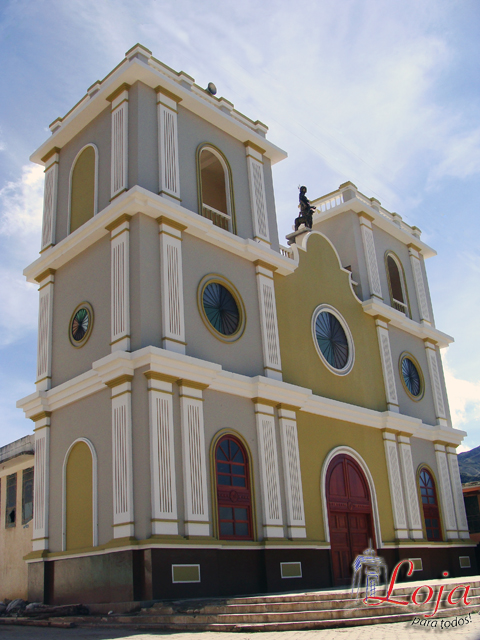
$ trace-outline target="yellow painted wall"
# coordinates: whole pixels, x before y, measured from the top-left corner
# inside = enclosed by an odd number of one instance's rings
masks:
[[[0,465],[0,595],[0,599],[27,598],[28,582],[28,567],[23,557],[32,551],[32,545],[33,519],[23,526],[22,521],[22,471],[34,466],[34,455],[25,455]],[[16,527],[5,528],[6,489],[7,476],[17,472],[17,494]]]
[[[92,146],[87,146],[77,159],[72,173],[71,192],[70,229],[70,234],[94,216],[95,180],[95,152]]]
[[[293,274],[286,276],[275,275],[275,288],[283,377],[284,381],[312,389],[314,394],[381,411],[386,410],[385,392],[375,322],[373,318],[365,314],[360,303],[352,293],[349,283],[349,274],[341,270],[336,254],[328,240],[321,234],[314,232],[309,235],[306,252],[301,250],[299,266]],[[329,304],[338,310],[346,320],[352,334],[355,347],[355,363],[350,373],[344,376],[334,375],[322,362],[316,350],[311,329],[312,315],[319,304]]]
[[[93,546],[93,515],[92,492],[92,458],[90,450],[87,444],[79,441],[71,450],[67,461],[66,480],[66,549],[70,550]]]
[[[374,482],[377,499],[381,532],[383,541],[393,541],[395,537],[393,518],[382,430],[366,427],[297,411],[297,422],[307,533],[308,540],[325,541],[325,524],[323,520],[321,489],[321,478],[323,463],[329,452],[338,446],[349,446],[359,454],[368,466]]]

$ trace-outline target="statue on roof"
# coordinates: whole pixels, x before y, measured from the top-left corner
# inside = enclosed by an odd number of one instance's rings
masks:
[[[306,186],[300,186],[299,201],[300,214],[295,220],[295,231],[297,231],[302,223],[307,229],[312,229],[313,218],[313,214],[316,208],[316,207],[312,205],[306,196],[307,188]]]

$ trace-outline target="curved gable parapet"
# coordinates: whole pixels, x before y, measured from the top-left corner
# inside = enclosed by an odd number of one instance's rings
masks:
[[[358,298],[354,292],[350,272],[342,267],[337,251],[329,239],[319,232],[314,231],[304,236],[298,246],[292,246],[294,257],[299,266],[288,276],[275,275],[275,287],[281,356],[284,381],[311,389],[314,394],[344,402],[381,411],[386,409],[385,393],[375,320],[365,314]],[[328,345],[319,345],[312,318],[321,306],[333,310],[331,315],[341,319],[339,323],[342,327],[339,349],[345,348],[355,350],[355,362],[345,375],[336,375],[334,359],[333,366],[328,367]],[[325,353],[323,358],[318,351],[323,347]],[[334,324],[338,328],[338,324],[332,318],[332,329]],[[342,339],[346,346],[341,346]]]

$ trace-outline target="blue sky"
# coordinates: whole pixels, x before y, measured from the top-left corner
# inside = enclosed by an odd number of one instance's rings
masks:
[[[4,0],[0,5],[1,90],[0,113],[0,291],[3,302],[0,318],[0,446],[32,431],[14,401],[34,391],[36,347],[37,295],[35,287],[26,283],[21,272],[39,253],[44,171],[29,162],[28,157],[49,135],[48,124],[71,109],[96,79],[102,79],[137,41],[145,45],[163,62],[194,77],[202,87],[213,81],[219,91],[242,112],[269,125],[269,138],[290,153],[288,159],[273,168],[280,238],[290,231],[297,204],[297,184],[306,184],[312,199],[337,188],[340,183],[350,179],[360,189],[423,230],[422,239],[438,250],[438,257],[427,260],[427,268],[437,327],[454,336],[456,341],[443,356],[454,426],[468,431],[467,448],[480,445],[480,344],[477,337],[480,308],[479,190],[480,164],[480,3],[476,0],[451,1],[443,0],[344,0],[237,2],[223,1],[88,0]]]

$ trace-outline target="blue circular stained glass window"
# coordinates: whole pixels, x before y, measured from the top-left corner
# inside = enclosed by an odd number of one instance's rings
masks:
[[[69,328],[69,338],[72,345],[76,347],[83,346],[88,339],[91,333],[93,325],[93,310],[90,304],[86,302],[84,302],[77,307],[74,311],[71,318]]]
[[[406,356],[403,356],[401,362],[401,372],[404,384],[407,390],[414,398],[419,399],[422,393],[422,385],[421,376],[416,366],[410,357]]]
[[[321,311],[316,318],[315,323],[315,334],[318,346],[324,358],[332,368],[340,371],[346,368],[349,361],[349,342],[345,331],[337,317],[328,311]]]
[[[224,286],[217,282],[210,282],[204,287],[202,299],[203,306],[207,319],[215,330],[224,336],[231,336],[236,333],[240,325],[240,310],[234,297],[230,291]]]

